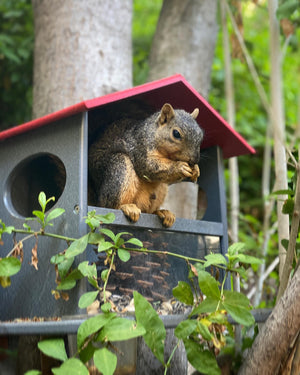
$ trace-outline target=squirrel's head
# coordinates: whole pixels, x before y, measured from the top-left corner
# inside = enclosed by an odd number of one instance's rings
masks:
[[[157,121],[156,144],[158,150],[169,159],[179,161],[184,161],[188,163],[192,166],[195,164],[199,163],[200,157],[200,146],[203,139],[203,131],[199,126],[196,120],[200,110],[197,108],[190,114],[183,110],[174,109],[170,104],[166,103],[162,108],[158,116]]]

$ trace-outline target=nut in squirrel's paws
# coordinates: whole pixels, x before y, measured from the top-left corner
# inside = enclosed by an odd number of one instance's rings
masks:
[[[193,166],[191,180],[192,182],[196,182],[199,176],[200,176],[200,172],[198,164],[196,164]]]
[[[163,210],[158,210],[154,212],[162,221],[163,226],[167,227],[171,227],[174,224],[175,220],[175,213],[174,215],[171,211],[162,209]]]
[[[129,218],[132,222],[137,222],[140,216],[141,212],[141,210],[134,204],[125,204],[120,207],[120,208],[123,212],[125,216]]]

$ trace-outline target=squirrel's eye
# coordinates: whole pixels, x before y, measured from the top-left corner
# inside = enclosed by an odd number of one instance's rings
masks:
[[[178,130],[174,129],[173,132],[173,134],[174,138],[179,139],[181,138],[181,135]]]

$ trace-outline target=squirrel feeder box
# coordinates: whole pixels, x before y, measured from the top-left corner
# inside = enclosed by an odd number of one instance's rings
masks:
[[[0,133],[0,168],[1,172],[0,189],[2,197],[0,203],[0,217],[4,223],[20,228],[27,217],[32,216],[32,211],[39,208],[37,200],[39,192],[44,191],[47,197],[55,196],[55,206],[66,209],[66,214],[54,221],[53,232],[72,237],[83,236],[87,230],[84,218],[90,210],[95,209],[97,214],[115,213],[116,219],[111,228],[127,230],[145,241],[154,240],[161,246],[159,250],[182,251],[185,256],[202,257],[212,250],[224,254],[228,248],[226,206],[223,170],[223,158],[255,153],[253,149],[198,93],[180,74],[170,77],[91,100],[87,100],[57,112],[4,131]],[[204,138],[201,145],[200,174],[198,183],[206,197],[205,211],[201,220],[193,220],[178,218],[172,228],[165,228],[155,215],[142,213],[140,219],[134,224],[130,223],[121,211],[103,207],[88,206],[88,150],[96,135],[107,126],[123,117],[129,117],[138,120],[160,110],[165,103],[170,103],[174,109],[183,109],[189,113],[199,107],[198,123],[204,131]],[[30,318],[37,316],[51,317],[78,314],[77,300],[85,291],[85,283],[79,283],[78,287],[71,291],[69,301],[55,300],[51,293],[55,286],[55,269],[50,264],[50,257],[67,247],[55,239],[39,238],[38,249],[38,271],[28,265],[31,256],[29,249],[35,245],[35,237],[29,244],[25,244],[24,261],[21,271],[12,278],[12,284],[9,288],[0,290],[0,319],[5,320],[23,317]],[[145,272],[140,278],[138,275],[140,264],[135,264],[134,285],[116,277],[114,290],[127,291],[139,286],[142,293],[150,300],[167,295],[159,290],[160,286],[178,281],[183,273],[182,267],[173,266],[164,268],[163,263],[169,263],[165,259],[161,260],[161,266],[156,273],[155,268],[158,263],[152,259],[146,260],[151,280],[145,280]],[[0,257],[5,257],[12,247],[12,242],[5,237],[4,246],[0,246]],[[161,282],[164,277],[171,277],[167,283]],[[93,260],[92,250],[89,259]]]

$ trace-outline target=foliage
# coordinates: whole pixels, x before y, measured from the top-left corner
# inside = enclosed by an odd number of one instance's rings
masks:
[[[133,43],[133,67],[134,85],[138,85],[147,81],[147,78],[149,69],[149,65],[148,61],[151,47],[152,40],[155,30],[161,6],[162,6],[162,0],[134,0],[133,4],[134,8],[133,17],[133,27],[132,31]]]
[[[0,60],[1,64],[0,73],[0,105],[1,109],[0,118],[0,129],[7,128],[30,119],[31,117],[32,93],[33,57],[34,34],[32,8],[30,0],[20,0],[16,1],[8,0],[2,0],[0,4]]]
[[[238,323],[247,327],[254,324],[254,319],[250,311],[249,301],[243,294],[224,289],[226,278],[234,273],[245,274],[243,267],[235,268],[236,262],[253,265],[260,263],[259,259],[245,254],[245,246],[239,242],[229,247],[226,257],[221,254],[207,254],[204,260],[197,260],[184,257],[189,266],[189,282],[179,281],[173,292],[174,297],[184,304],[191,306],[191,312],[187,319],[181,322],[174,331],[178,341],[169,359],[165,362],[164,344],[166,336],[164,324],[150,303],[138,292],[134,291],[134,302],[136,321],[118,316],[112,309],[112,305],[106,295],[106,290],[110,275],[115,268],[115,258],[119,257],[122,262],[130,261],[130,252],[135,251],[147,253],[148,251],[140,240],[131,236],[128,232],[113,233],[110,229],[103,227],[103,223],[110,224],[114,221],[114,214],[97,215],[95,211],[89,212],[85,220],[91,231],[77,239],[46,232],[46,228],[51,227],[56,218],[66,213],[64,209],[58,208],[47,211],[47,206],[54,198],[47,199],[45,193],[41,192],[38,198],[41,209],[33,211],[34,218],[28,218],[39,224],[40,230],[34,233],[28,225],[23,229],[17,229],[0,222],[0,235],[16,233],[27,235],[18,242],[18,248],[23,248],[23,242],[31,236],[47,236],[56,237],[69,243],[67,249],[51,258],[51,263],[55,266],[57,273],[56,281],[57,287],[52,292],[55,298],[68,298],[68,291],[75,287],[78,280],[85,278],[94,289],[81,295],[78,304],[80,308],[86,308],[96,300],[100,300],[102,313],[85,320],[77,330],[77,354],[69,359],[63,339],[59,338],[50,338],[39,342],[38,347],[41,352],[62,362],[61,366],[52,369],[54,374],[64,374],[70,371],[80,374],[88,374],[87,369],[84,364],[92,358],[98,370],[107,375],[114,373],[117,365],[117,355],[113,350],[112,342],[126,340],[142,336],[151,350],[167,371],[175,351],[181,339],[186,349],[188,360],[199,371],[206,374],[221,374],[215,358],[226,345],[226,337],[233,334],[233,327],[228,321],[228,313]],[[0,259],[0,272],[1,284],[4,288],[10,285],[10,277],[18,273],[21,267],[21,252],[16,252],[14,248],[6,258]],[[97,275],[96,265],[83,260],[76,266],[75,258],[85,251],[89,244],[95,246],[98,252],[105,252],[107,268],[102,271],[100,279]],[[207,270],[209,268],[222,268],[226,273],[221,285]],[[167,253],[171,256],[183,257],[177,254]],[[166,253],[163,251],[149,250],[158,253]],[[39,373],[32,371],[26,375]]]

